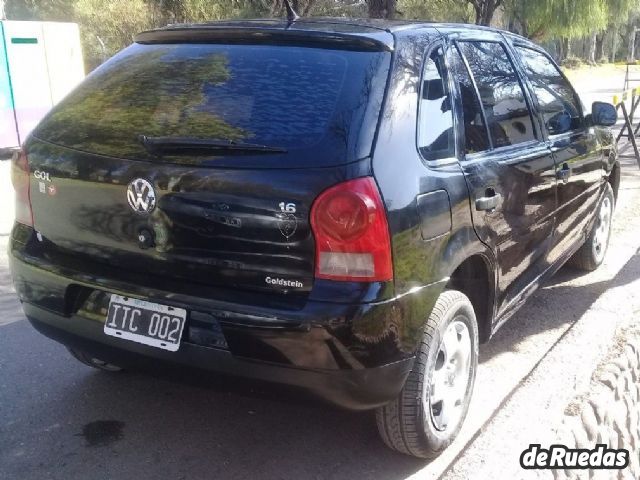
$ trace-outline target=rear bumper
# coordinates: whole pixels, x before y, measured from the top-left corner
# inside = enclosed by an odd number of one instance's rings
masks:
[[[409,294],[388,301],[355,305],[307,301],[304,307],[292,310],[277,306],[270,308],[233,304],[201,295],[192,296],[143,287],[139,283],[116,281],[101,274],[73,271],[30,255],[28,247],[13,239],[8,253],[15,286],[28,320],[43,334],[61,343],[85,350],[104,360],[119,364],[145,364],[150,360],[193,367],[231,375],[300,387],[334,404],[351,409],[369,409],[382,405],[395,398],[401,389],[412,366],[415,350],[421,339],[422,326],[443,286],[441,282],[414,290]],[[104,335],[104,304],[111,292],[187,309],[189,313],[179,352],[171,352]],[[222,343],[210,341],[215,332],[223,338]]]
[[[241,377],[301,388],[322,399],[338,406],[354,410],[374,408],[386,403],[398,394],[412,366],[412,359],[407,359],[380,367],[355,370],[308,370],[235,357],[228,351],[184,343],[177,352],[170,352],[116,339],[103,334],[101,324],[77,318],[64,318],[28,304],[24,304],[25,314],[34,327],[42,334],[65,345],[81,349],[103,360],[126,366],[138,366],[144,368],[158,368],[157,362],[194,367],[222,374]]]

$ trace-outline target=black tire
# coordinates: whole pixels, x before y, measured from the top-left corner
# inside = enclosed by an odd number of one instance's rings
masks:
[[[425,325],[423,340],[417,353],[414,365],[398,398],[376,411],[377,426],[382,439],[389,447],[402,453],[421,458],[435,458],[454,440],[462,425],[469,406],[476,374],[478,358],[478,327],[473,307],[468,297],[459,291],[447,290],[440,295]],[[447,368],[444,364],[451,365],[447,354],[440,348],[445,348],[445,334],[451,326],[454,331],[453,335],[458,339],[464,331],[462,324],[466,327],[469,339],[468,380],[461,377],[457,380],[451,380],[451,375],[445,375]],[[456,389],[463,396],[460,402],[454,402],[457,414],[455,423],[443,425],[441,420],[444,406],[444,399],[440,404],[440,415],[437,415],[438,403],[432,404],[437,392],[433,386],[435,381],[434,372],[437,366],[441,370],[440,376],[449,379],[453,391],[453,384],[457,382]]]
[[[80,350],[69,347],[67,347],[68,350],[73,357],[85,365],[97,369],[113,373],[123,371],[122,367],[103,361],[92,356]]]
[[[578,269],[586,271],[594,271],[603,263],[609,243],[613,213],[615,208],[615,200],[613,190],[610,184],[607,181],[604,194],[597,211],[595,221],[589,234],[584,244],[572,257],[569,262],[570,265]],[[608,216],[607,225],[603,227],[603,210],[608,209]]]

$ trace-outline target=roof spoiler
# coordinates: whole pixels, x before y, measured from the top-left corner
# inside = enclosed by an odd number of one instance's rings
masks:
[[[357,35],[290,28],[249,27],[219,26],[205,24],[198,25],[171,26],[163,29],[142,32],[135,37],[135,42],[142,44],[184,44],[194,43],[247,44],[258,45],[263,44],[288,45],[331,48],[345,50],[368,51],[393,51],[393,44],[379,34]]]

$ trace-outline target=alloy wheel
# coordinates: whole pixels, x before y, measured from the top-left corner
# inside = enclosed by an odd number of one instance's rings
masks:
[[[437,430],[444,431],[456,428],[461,419],[471,372],[470,368],[472,343],[469,330],[465,322],[457,316],[448,326],[442,338],[429,385],[425,381],[425,389],[430,388],[428,399],[428,405],[432,423]],[[425,390],[425,402],[427,396]]]
[[[602,203],[599,211],[594,233],[592,245],[594,258],[599,264],[602,260],[606,252],[609,236],[612,213],[612,203],[610,197],[605,197]]]

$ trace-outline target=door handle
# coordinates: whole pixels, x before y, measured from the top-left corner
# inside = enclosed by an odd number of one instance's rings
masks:
[[[485,196],[477,198],[475,201],[476,210],[481,211],[492,211],[496,209],[500,203],[502,196],[501,194],[496,192],[493,188],[487,188],[485,192]]]
[[[562,183],[567,183],[572,173],[571,169],[567,163],[564,163],[561,169],[557,171],[556,176],[558,180],[562,180],[564,182]]]

